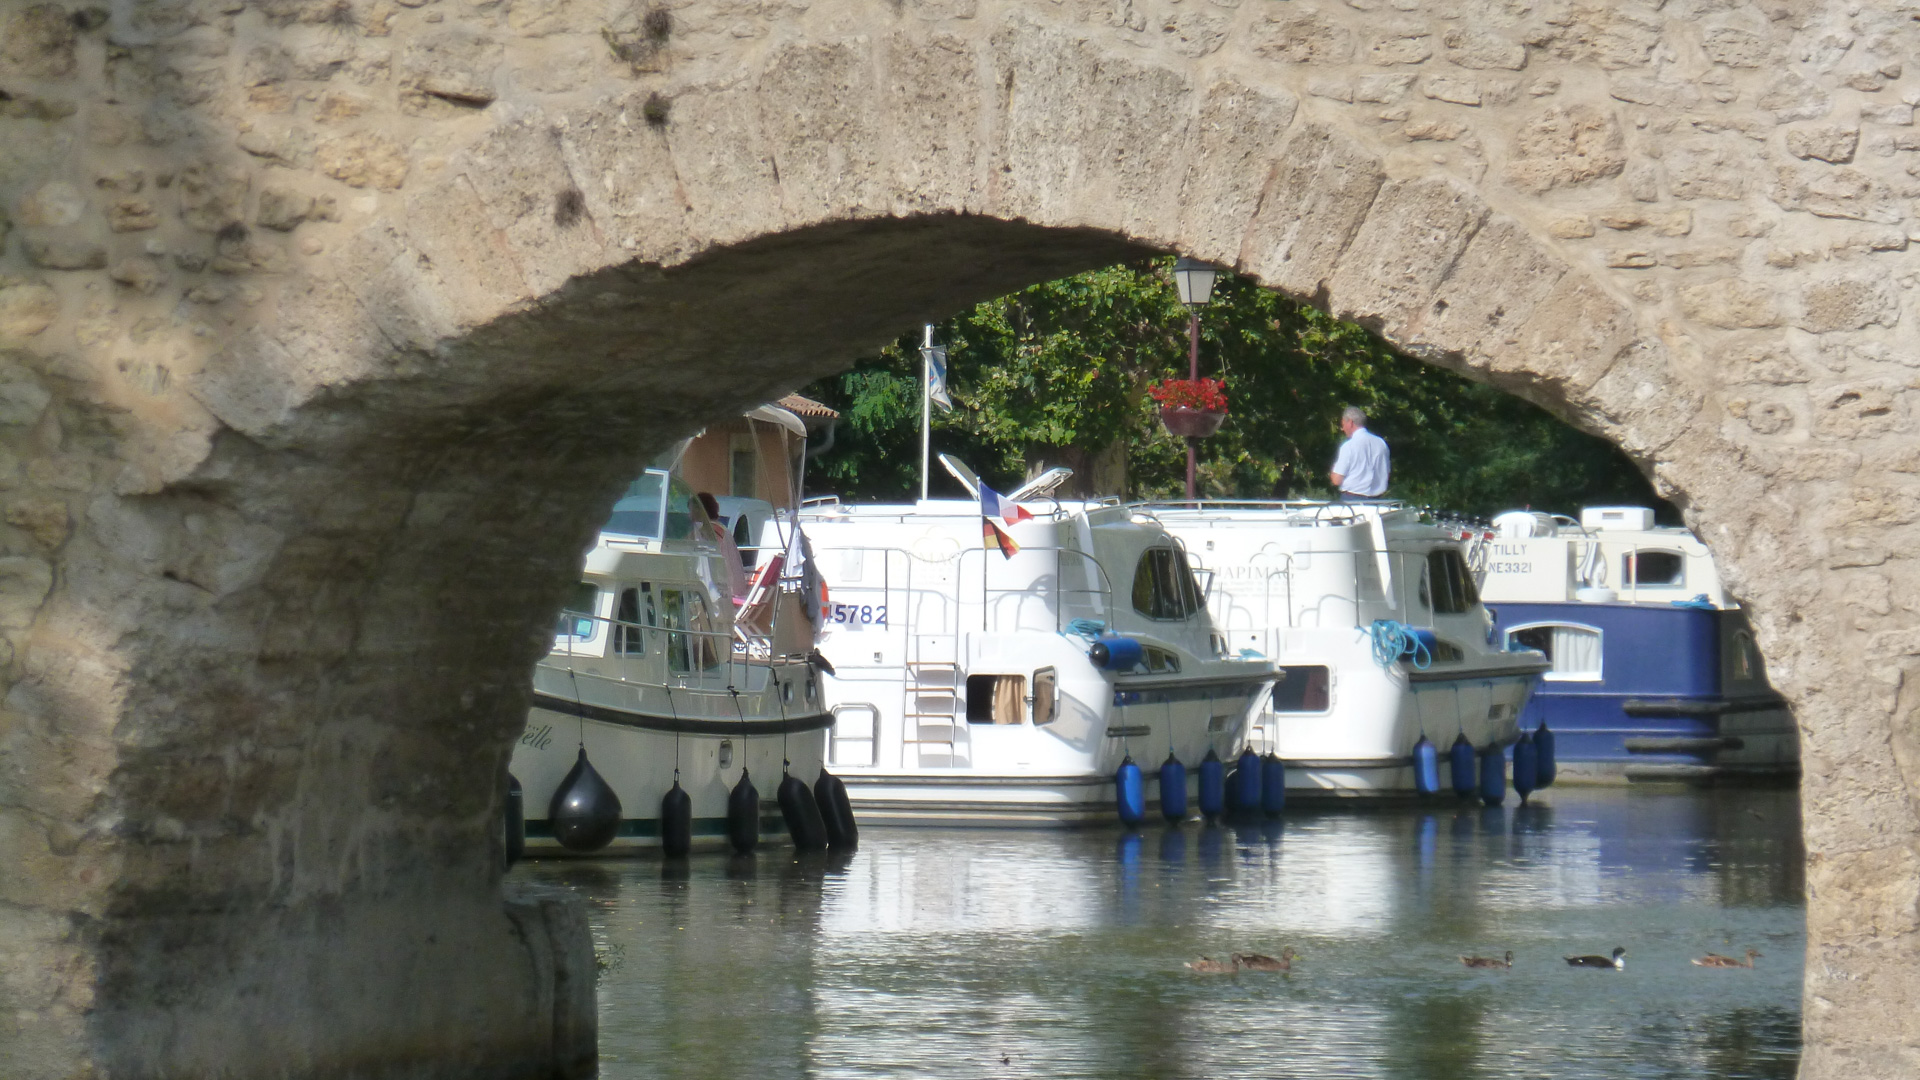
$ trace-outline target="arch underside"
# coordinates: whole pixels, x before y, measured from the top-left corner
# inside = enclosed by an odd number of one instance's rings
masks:
[[[499,1075],[577,1068],[591,1033],[564,1019],[592,986],[578,911],[551,897],[500,897],[499,780],[528,706],[528,672],[595,525],[638,464],[675,438],[830,372],[915,324],[1041,280],[1166,250],[1215,261],[1370,328],[1400,349],[1543,403],[1631,452],[1714,548],[1804,725],[1810,899],[1806,1076],[1912,1072],[1917,818],[1902,554],[1920,503],[1902,463],[1911,459],[1900,303],[1873,290],[1909,260],[1872,207],[1896,198],[1881,173],[1807,156],[1810,103],[1764,106],[1776,72],[1725,51],[1737,39],[1781,59],[1847,18],[1814,5],[1789,19],[1730,3],[1526,13],[1316,12],[1299,5],[1168,6],[1160,33],[1065,6],[823,3],[751,34],[699,3],[676,8],[671,39],[651,44],[583,9],[519,1],[489,13],[394,9],[378,35],[360,5],[352,33],[283,0],[121,47],[152,79],[145,137],[103,141],[126,93],[82,30],[67,74],[8,53],[11,101],[77,99],[89,108],[36,123],[69,141],[0,175],[21,238],[0,253],[2,441],[17,471],[0,566],[20,596],[5,609],[0,850],[29,871],[0,894],[0,939],[45,980],[0,991],[0,1038],[28,1046],[39,1077],[80,1059],[105,1072],[270,1074],[289,1061],[314,1074]],[[1871,69],[1840,59],[1802,81],[1858,118],[1846,81]],[[84,215],[143,198],[161,223],[118,233]],[[1735,88],[1724,108],[1672,96],[1672,84]],[[269,220],[270,190],[333,206]],[[1766,276],[1811,236],[1837,255]],[[46,186],[65,177],[89,209],[69,222]],[[108,255],[59,269],[48,245],[72,241]],[[316,42],[350,41],[347,61],[315,64]],[[207,72],[199,101],[182,92],[180,71]],[[161,282],[128,280],[151,257]]]

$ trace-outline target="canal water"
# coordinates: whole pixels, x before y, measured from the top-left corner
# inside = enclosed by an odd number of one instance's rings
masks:
[[[600,964],[602,1078],[987,1077],[1725,1078],[1792,1078],[1797,1064],[1804,923],[1802,857],[1796,792],[1561,788],[1537,794],[1533,805],[1485,810],[1442,803],[1387,809],[1290,809],[1284,821],[1240,829],[866,830],[858,853],[843,859],[770,848],[747,860],[715,853],[674,866],[657,859],[523,863],[514,876],[574,886],[590,899]],[[1278,954],[1289,945],[1300,954],[1290,974],[1196,975],[1184,962],[1238,951]],[[1628,949],[1624,971],[1571,969],[1561,956],[1609,952]],[[1696,968],[1692,956],[1762,952],[1751,971]],[[1512,969],[1467,970],[1458,955],[1500,956],[1513,951]]]

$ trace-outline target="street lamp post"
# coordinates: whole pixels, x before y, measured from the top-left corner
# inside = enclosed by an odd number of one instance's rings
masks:
[[[1189,309],[1189,381],[1198,381],[1199,326],[1199,307],[1209,304],[1218,271],[1216,266],[1181,256],[1174,264],[1173,274],[1180,299]],[[1197,438],[1188,435],[1185,486],[1185,496],[1188,501],[1196,500],[1197,476]]]

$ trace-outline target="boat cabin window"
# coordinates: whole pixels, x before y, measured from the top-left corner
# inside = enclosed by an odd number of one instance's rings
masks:
[[[1430,649],[1431,661],[1436,663],[1457,662],[1464,660],[1465,656],[1464,650],[1458,645],[1443,639],[1436,639]]]
[[[1277,713],[1312,713],[1325,712],[1330,706],[1330,668],[1318,665],[1287,665],[1272,692],[1272,710]]]
[[[1150,619],[1165,621],[1185,620],[1201,610],[1198,590],[1184,552],[1171,547],[1153,547],[1143,552],[1137,565],[1132,586],[1132,605],[1136,611]]]
[[[966,687],[967,719],[970,724],[1016,725],[1023,723],[1026,701],[1026,677],[1022,675],[969,675]]]
[[[1052,722],[1058,717],[1058,678],[1056,669],[1050,667],[1037,670],[1033,676],[1033,701],[1032,706],[1033,724],[1044,725]]]
[[[667,631],[667,652],[670,671],[681,674],[713,668],[720,663],[722,646],[728,644],[719,640],[720,624],[709,609],[707,597],[699,590],[661,589],[660,594],[660,626]]]
[[[1680,552],[1656,550],[1636,550],[1622,556],[1622,581],[1626,586],[1655,587],[1685,587],[1685,557]]]
[[[684,482],[661,470],[651,469],[630,484],[626,492],[616,504],[602,531],[646,539],[687,539],[691,534],[691,519],[687,503],[693,493]]]
[[[1180,669],[1180,660],[1178,654],[1166,649],[1150,645],[1144,647],[1142,663],[1148,673],[1178,673]]]
[[[1425,576],[1422,581],[1422,601],[1429,604],[1434,614],[1464,614],[1480,601],[1470,572],[1458,549],[1440,548],[1429,552]]]
[[[1573,625],[1541,624],[1513,629],[1508,634],[1508,648],[1534,649],[1545,653],[1552,665],[1543,678],[1551,680],[1599,681],[1602,677],[1602,633],[1599,629]]]
[[[613,632],[613,652],[618,655],[633,655],[644,654],[646,650],[645,632],[641,627],[657,626],[657,613],[650,583],[643,583],[636,587],[622,589],[615,617],[616,621]]]
[[[595,636],[595,619],[599,590],[593,584],[579,583],[574,588],[564,606],[556,628],[556,636],[578,641],[589,640]]]

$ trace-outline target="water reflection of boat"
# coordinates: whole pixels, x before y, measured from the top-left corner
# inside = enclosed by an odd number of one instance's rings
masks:
[[[836,672],[826,680],[827,700],[835,716],[828,757],[864,823],[1051,824],[1110,819],[1114,813],[1114,771],[1133,754],[1149,775],[1168,752],[1192,768],[1211,750],[1227,757],[1242,744],[1249,706],[1274,679],[1270,662],[1234,657],[1213,627],[1180,545],[1150,517],[1113,502],[1062,502],[1031,486],[1007,497],[1033,506],[1032,518],[1001,526],[1018,551],[990,550],[982,545],[982,503],[927,499],[911,505],[817,505],[801,517],[831,600],[819,647]],[[954,474],[979,490],[970,472],[953,462]]]
[[[717,842],[728,833],[728,794],[746,772],[762,798],[758,830],[768,840],[788,835],[773,797],[785,770],[810,785],[820,771],[828,715],[817,674],[807,660],[815,640],[799,578],[783,571],[794,562],[792,550],[763,548],[750,576],[733,550],[725,520],[712,520],[678,472],[685,443],[630,485],[585,557],[584,571],[559,617],[551,650],[534,668],[532,709],[510,767],[524,789],[525,838],[530,848],[559,848],[551,805],[577,764],[586,760],[618,797],[620,814],[610,842],[616,848],[657,846],[661,840],[662,797],[677,783],[690,797],[694,842]],[[801,439],[805,428],[785,411],[763,406],[749,417],[783,441]],[[734,516],[751,522],[753,499],[732,494]]]
[[[1555,731],[1560,780],[1709,780],[1736,776],[1790,777],[1798,773],[1797,730],[1784,698],[1770,686],[1745,613],[1726,594],[1707,548],[1684,529],[1653,526],[1651,510],[1634,507],[1603,507],[1584,510],[1582,520],[1518,511],[1495,518],[1496,535],[1481,552],[1482,594],[1497,613],[1497,630],[1508,642],[1544,650],[1553,663],[1529,705],[1524,723],[1548,722]]]
[[[1462,734],[1479,751],[1516,741],[1521,710],[1547,661],[1535,651],[1509,651],[1491,636],[1492,620],[1477,593],[1457,534],[1396,503],[1206,502],[1151,506],[1151,511],[1185,546],[1209,580],[1210,602],[1216,623],[1235,649],[1250,649],[1278,661],[1285,675],[1256,715],[1254,738],[1272,746],[1287,765],[1289,795],[1364,796],[1415,792],[1411,753],[1423,734],[1440,747],[1444,772],[1447,743]],[[1384,635],[1417,647],[1380,649]]]

